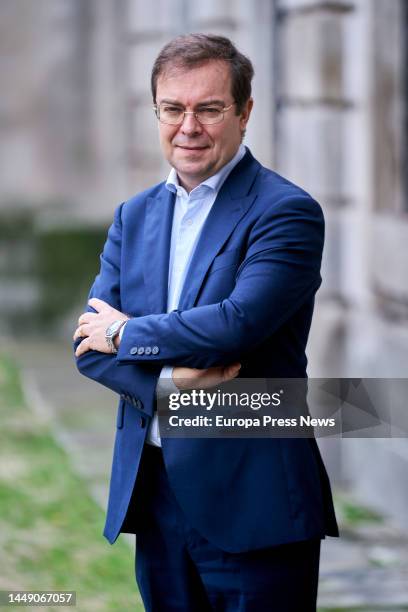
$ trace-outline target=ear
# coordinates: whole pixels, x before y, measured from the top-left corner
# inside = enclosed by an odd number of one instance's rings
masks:
[[[244,107],[240,115],[240,127],[242,131],[245,130],[248,121],[253,107],[253,97],[249,98]]]

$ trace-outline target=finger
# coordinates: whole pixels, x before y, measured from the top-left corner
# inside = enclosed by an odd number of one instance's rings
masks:
[[[89,338],[85,338],[79,345],[76,350],[75,355],[77,357],[79,357],[86,352],[90,350],[90,342]]]
[[[82,337],[81,331],[79,326],[75,331],[73,337],[73,339],[74,341],[81,337]]]
[[[239,370],[241,367],[241,363],[239,362],[235,362],[233,363],[228,366],[227,367]]]
[[[86,313],[81,314],[78,320],[78,326],[85,323],[90,323],[93,317],[94,318],[97,316],[96,313],[88,312],[84,312]]]
[[[230,365],[225,368],[229,373],[235,372],[238,373],[241,368],[241,364],[240,363],[236,363],[231,365]]]
[[[224,379],[229,380],[236,377],[238,374],[241,368],[241,364],[240,363],[236,363],[231,365],[224,368]]]
[[[81,337],[85,337],[89,336],[89,331],[88,329],[89,325],[87,324],[82,324],[75,331],[73,339],[75,340]]]
[[[111,306],[104,301],[97,298],[92,298],[88,301],[88,305],[95,309],[98,313],[109,308]]]

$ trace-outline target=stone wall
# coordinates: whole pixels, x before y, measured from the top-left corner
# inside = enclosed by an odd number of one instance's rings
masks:
[[[121,37],[124,1],[103,0],[40,0],[34,3],[29,0],[7,0],[0,5],[1,34],[0,39],[0,79],[2,84],[0,135],[0,209],[21,208],[46,209],[47,218],[56,218],[56,223],[77,217],[94,221],[110,218],[114,201],[125,195],[124,106],[121,89],[126,79],[124,56],[125,48]]]
[[[323,265],[323,285],[319,293],[309,348],[310,374],[317,376],[384,377],[406,377],[408,373],[407,289],[408,267],[407,231],[408,223],[404,165],[407,145],[403,138],[406,107],[406,51],[404,47],[404,3],[399,0],[384,2],[367,0],[320,2],[309,0],[280,0],[278,4],[276,50],[278,74],[275,151],[278,170],[310,191],[321,203],[325,212],[327,233]],[[333,479],[352,488],[362,501],[392,515],[397,522],[407,527],[405,507],[408,501],[408,491],[402,473],[408,469],[407,440],[357,440],[321,442]]]

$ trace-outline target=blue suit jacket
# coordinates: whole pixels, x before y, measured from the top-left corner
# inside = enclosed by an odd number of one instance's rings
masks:
[[[178,310],[166,314],[169,253],[174,197],[162,183],[132,198],[117,208],[101,258],[101,268],[91,291],[91,296],[100,298],[133,318],[128,322],[117,357],[90,350],[76,361],[80,372],[117,392],[120,396],[105,536],[112,544],[121,530],[137,530],[128,511],[149,421],[153,414],[157,379],[163,363],[203,368],[240,360],[243,365],[240,375],[244,377],[296,378],[307,377],[305,349],[312,316],[315,293],[321,283],[320,268],[324,236],[324,221],[321,208],[309,195],[277,174],[261,166],[248,151],[226,180],[208,216],[185,281]],[[191,525],[215,545],[227,551],[238,552],[328,535],[338,535],[328,478],[315,439],[276,439],[162,439],[163,452],[171,486]]]

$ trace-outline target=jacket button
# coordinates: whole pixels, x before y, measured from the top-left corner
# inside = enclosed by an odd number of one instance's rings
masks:
[[[144,416],[140,417],[140,424],[141,428],[144,428],[146,423],[146,421],[144,417],[142,417]]]
[[[145,351],[145,348],[143,347],[139,347],[137,351],[138,355],[143,355]]]
[[[137,354],[138,350],[138,347],[132,347],[130,350],[130,354],[134,355]]]
[[[149,345],[148,347],[145,347],[145,355],[150,355],[152,353],[152,349]]]
[[[159,348],[158,346],[153,346],[152,349],[152,353],[153,355],[157,355],[158,354],[160,349]]]

